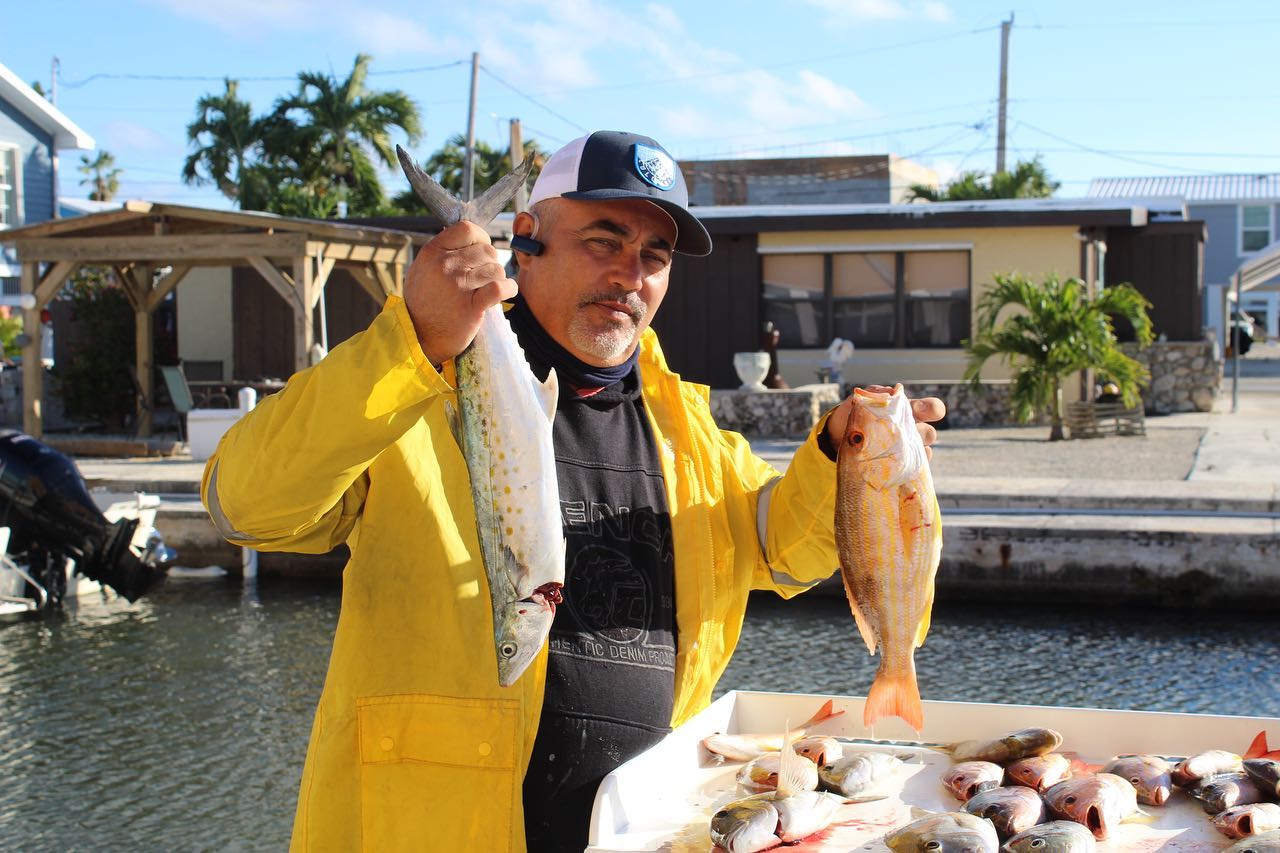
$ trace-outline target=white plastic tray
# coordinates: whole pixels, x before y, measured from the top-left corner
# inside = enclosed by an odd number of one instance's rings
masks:
[[[925,729],[919,736],[898,719],[882,721],[872,734],[862,724],[863,698],[857,697],[741,692],[728,693],[649,750],[618,768],[603,780],[596,797],[587,853],[618,853],[624,851],[710,851],[709,821],[719,806],[745,795],[734,783],[740,763],[713,764],[698,744],[712,733],[777,732],[808,719],[828,698],[846,712],[811,731],[838,737],[945,743],[992,737],[1030,726],[1051,727],[1064,735],[1063,751],[1073,752],[1086,762],[1101,763],[1118,754],[1147,752],[1168,756],[1189,755],[1212,747],[1242,752],[1262,729],[1280,747],[1280,719],[925,701]],[[941,775],[952,765],[949,756],[931,749],[888,744],[868,747],[916,755],[900,793],[878,802],[844,806],[830,829],[799,844],[782,848],[790,853],[829,851],[888,851],[881,839],[891,830],[910,821],[913,806],[935,811],[959,810],[961,806],[941,784]],[[1151,817],[1147,822],[1126,822],[1105,842],[1098,843],[1098,851],[1208,851],[1224,849],[1232,842],[1216,831],[1200,804],[1178,792],[1164,807],[1141,806]]]

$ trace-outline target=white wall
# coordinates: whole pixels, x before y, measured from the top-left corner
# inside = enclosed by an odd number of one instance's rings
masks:
[[[223,379],[233,378],[232,289],[230,267],[193,269],[179,284],[177,290],[178,357],[183,360],[223,361]]]

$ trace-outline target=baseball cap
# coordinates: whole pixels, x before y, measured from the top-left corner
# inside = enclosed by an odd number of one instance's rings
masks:
[[[666,150],[651,137],[620,131],[597,131],[572,141],[554,153],[546,162],[530,193],[529,206],[546,199],[559,197],[578,200],[642,199],[657,205],[670,215],[678,226],[674,252],[703,257],[712,251],[711,239],[705,227],[688,209],[688,192],[681,170]]]

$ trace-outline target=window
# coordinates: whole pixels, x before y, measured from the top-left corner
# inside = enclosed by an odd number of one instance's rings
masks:
[[[12,147],[0,146],[0,227],[9,227],[19,225],[20,211],[18,201],[17,149]]]
[[[1240,254],[1247,254],[1259,251],[1272,242],[1272,205],[1250,205],[1240,207]]]
[[[970,260],[968,251],[920,250],[792,254],[766,254],[763,258],[763,317],[780,330],[780,346],[795,348],[825,348],[835,336],[847,339],[864,348],[900,348],[957,347],[970,333]]]

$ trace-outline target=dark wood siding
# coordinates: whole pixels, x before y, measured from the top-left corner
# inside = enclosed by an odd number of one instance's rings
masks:
[[[734,352],[760,350],[761,336],[759,304],[761,288],[759,259],[756,234],[717,236],[713,253],[704,258],[675,255],[669,290],[653,324],[659,336],[669,365],[686,379],[719,388],[737,387],[740,383],[732,366]]]
[[[1203,247],[1206,231],[1203,221],[1155,223],[1139,228],[1108,228],[1106,239],[1105,281],[1109,284],[1132,283],[1152,304],[1150,312],[1156,336],[1163,333],[1170,341],[1194,341],[1202,338],[1203,268]]]
[[[233,378],[250,380],[267,377],[286,378],[292,374],[294,359],[293,318],[290,306],[252,267],[233,268]],[[381,308],[344,270],[334,269],[326,286],[326,315],[330,349],[368,326]],[[312,319],[318,326],[318,311]]]

